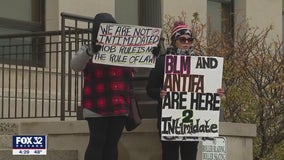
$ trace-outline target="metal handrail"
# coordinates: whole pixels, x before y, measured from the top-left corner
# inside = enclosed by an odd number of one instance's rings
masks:
[[[83,74],[72,71],[69,64],[72,57],[78,49],[80,45],[91,42],[92,23],[93,18],[66,13],[62,13],[61,31],[54,31],[27,33],[0,35],[0,112],[0,119],[44,118],[60,118],[63,122],[66,117],[76,117],[80,120],[81,110],[81,93],[83,86]],[[141,101],[141,110],[144,102],[146,112],[148,113],[149,109],[154,107],[149,105],[149,100],[142,102],[145,97],[144,88],[147,77],[142,75],[135,75],[134,80],[135,86],[138,92],[136,93],[141,95],[137,96]],[[152,112],[151,110],[150,116],[156,116]],[[85,25],[78,25],[83,22]],[[71,22],[67,25],[66,21]]]

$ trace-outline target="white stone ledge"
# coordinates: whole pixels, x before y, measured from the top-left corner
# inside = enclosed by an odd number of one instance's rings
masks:
[[[88,129],[87,122],[84,120],[79,120],[77,121],[60,121],[56,122],[52,121],[52,122],[47,121],[43,122],[26,122],[20,123],[19,128],[20,133],[41,134],[79,134],[88,133]],[[220,122],[220,128],[219,133],[221,136],[240,137],[255,137],[256,135],[256,125],[254,124],[232,123],[233,122]],[[130,132],[125,131],[125,133],[146,133],[157,132],[156,123],[156,119],[143,119],[143,121],[141,125],[137,128],[134,131]]]
[[[19,122],[19,134],[43,134],[48,135],[48,139],[49,149],[53,149],[55,150],[63,148],[67,150],[74,149],[78,151],[78,160],[83,160],[86,146],[87,146],[89,137],[87,122],[85,120],[57,121],[46,120],[46,121],[40,120],[36,122]],[[144,119],[142,123],[138,128],[131,132],[124,131],[119,144],[119,160],[146,160],[161,159],[161,150],[159,137],[157,132],[156,119]],[[232,160],[253,160],[253,139],[256,135],[256,126],[253,124],[248,124],[225,122],[220,122],[220,136],[226,137],[227,155],[227,159]],[[199,144],[197,160],[201,160],[202,154],[202,143]]]

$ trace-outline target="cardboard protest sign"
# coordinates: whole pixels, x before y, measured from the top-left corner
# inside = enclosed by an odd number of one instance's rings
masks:
[[[209,140],[209,139],[202,141],[202,160],[226,160],[227,148],[227,144],[226,146],[227,141],[225,137],[216,137]]]
[[[102,47],[98,54],[93,55],[93,63],[97,63],[101,64],[121,66],[136,67],[154,68],[155,64],[155,58],[151,52],[153,47],[159,43],[161,33],[161,29],[157,28],[141,26],[130,25],[109,23],[102,23],[99,29],[97,39],[102,45]]]
[[[198,140],[203,137],[218,137],[219,133],[219,124],[220,98],[216,92],[218,88],[221,88],[223,67],[223,58],[219,57],[196,56],[176,55],[166,55],[165,59],[164,82],[163,86],[167,93],[162,102],[161,136],[163,140],[172,140],[183,141]]]

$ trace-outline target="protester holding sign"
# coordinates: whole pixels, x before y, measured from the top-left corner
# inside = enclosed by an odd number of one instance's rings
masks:
[[[90,135],[89,143],[85,153],[85,160],[118,160],[118,150],[117,145],[123,131],[130,102],[130,96],[131,82],[133,75],[133,69],[128,67],[124,67],[108,65],[93,63],[92,60],[93,55],[98,53],[101,48],[98,44],[97,37],[98,31],[101,23],[116,23],[116,21],[109,13],[100,13],[95,16],[93,23],[92,44],[93,47],[83,46],[80,49],[72,59],[71,62],[71,68],[76,71],[83,71],[84,75],[84,87],[82,97],[83,114],[88,123]]]
[[[192,32],[186,24],[181,21],[177,21],[179,22],[175,22],[171,32],[171,41],[170,48],[169,46],[165,55],[160,55],[156,62],[155,68],[151,70],[149,77],[148,82],[146,89],[147,89],[147,94],[154,99],[158,101],[157,114],[158,112],[158,121],[157,126],[159,130],[159,134],[161,135],[161,131],[162,109],[163,98],[169,95],[167,89],[173,86],[164,86],[165,70],[165,66],[165,60],[166,55],[184,55],[190,55],[188,56],[194,55],[193,45],[194,37]],[[161,137],[162,141],[161,140],[162,146],[162,160],[179,160],[179,155],[181,155],[181,160],[196,160],[198,141],[188,141],[168,140],[164,140],[168,137]],[[221,89],[216,90],[219,95],[223,95],[223,89],[219,88]],[[186,66],[185,71],[188,67],[188,66]],[[176,86],[180,86],[177,83]],[[176,67],[175,65],[172,67]]]

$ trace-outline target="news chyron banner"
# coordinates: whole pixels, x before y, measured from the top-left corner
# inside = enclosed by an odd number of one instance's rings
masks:
[[[164,82],[163,86],[167,93],[162,102],[161,134],[162,140],[169,141],[187,141],[200,140],[207,137],[219,137],[219,114],[221,101],[216,89],[221,88],[223,67],[223,58],[219,57],[203,56],[170,55],[165,56]]]
[[[102,46],[101,50],[96,54],[94,54],[93,59],[93,63],[96,63],[108,65],[122,66],[135,67],[154,68],[155,64],[155,58],[151,52],[153,48],[159,43],[161,32],[161,28],[157,28],[141,26],[130,25],[109,23],[102,23],[99,29],[97,39]]]
[[[46,155],[47,153],[47,136],[45,135],[16,135],[14,136],[13,137],[13,143],[12,154],[15,155]]]

